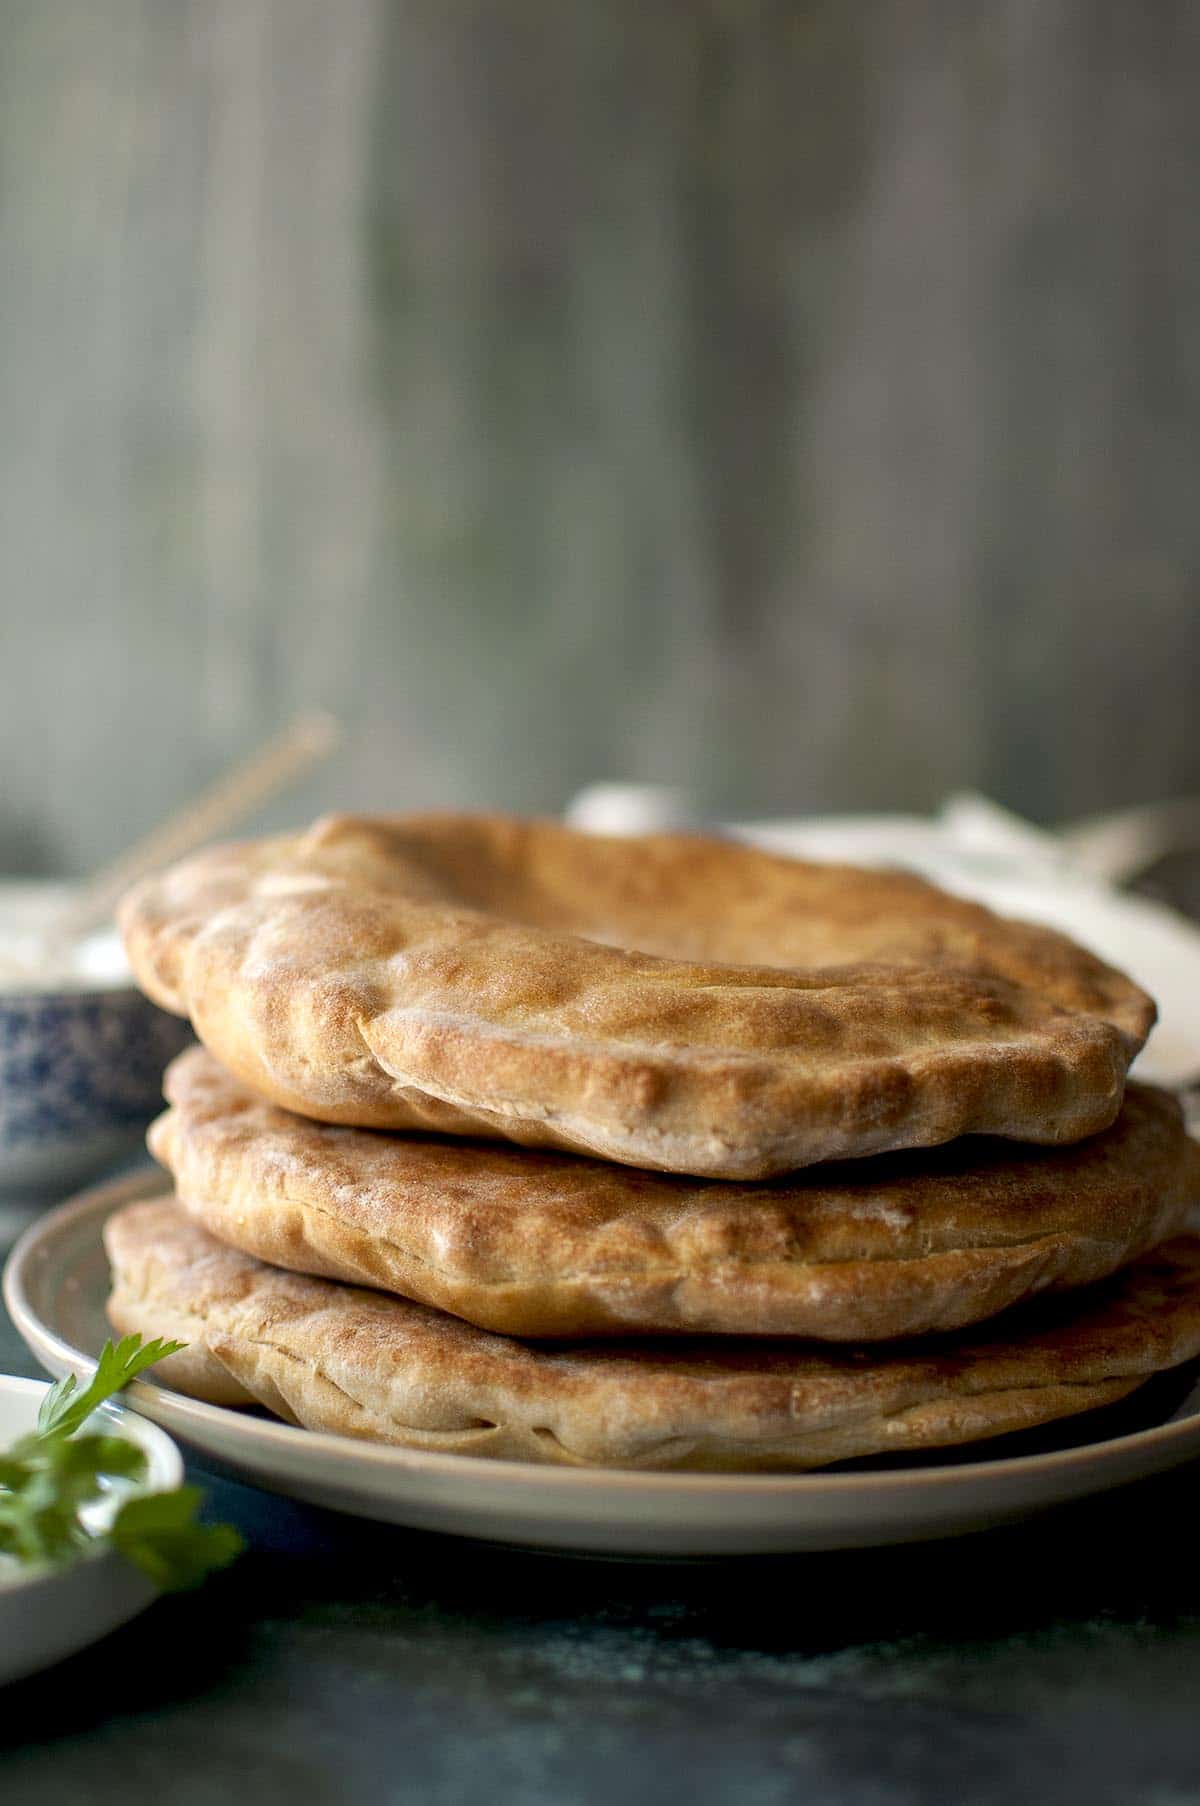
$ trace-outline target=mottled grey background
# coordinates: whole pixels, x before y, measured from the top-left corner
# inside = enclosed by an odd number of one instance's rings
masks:
[[[394,806],[452,800],[549,809],[597,775],[687,783],[720,812],[930,805],[949,787],[974,783],[1043,820],[1200,788],[1200,8],[1186,0],[791,0],[0,0],[0,869],[75,870],[106,855],[305,703],[333,706],[348,726],[344,752],[288,813],[338,801]]]

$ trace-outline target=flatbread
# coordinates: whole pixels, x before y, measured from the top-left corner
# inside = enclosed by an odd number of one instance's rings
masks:
[[[1094,1282],[1179,1229],[1200,1194],[1200,1149],[1185,1133],[1179,1103],[1166,1092],[1131,1084],[1118,1123],[1097,1137],[1065,1149],[1046,1150],[975,1138],[940,1149],[821,1168],[774,1184],[743,1185],[649,1174],[567,1155],[516,1150],[499,1144],[395,1135],[316,1124],[264,1102],[197,1047],[173,1062],[164,1085],[172,1107],[150,1130],[150,1148],[172,1175],[184,1209],[220,1240],[277,1266],[390,1291],[448,1310],[486,1328],[529,1337],[695,1332],[871,1340],[956,1328],[993,1314],[1032,1293]]]
[[[320,1120],[369,1127],[497,1136],[526,1145],[562,1147],[645,1168],[735,1179],[763,1178],[822,1160],[938,1144],[972,1131],[1049,1144],[1072,1142],[1110,1125],[1119,1109],[1127,1066],[1153,1023],[1154,1004],[1130,981],[1053,931],[1005,920],[907,875],[801,863],[731,842],[670,835],[608,840],[555,825],[489,816],[363,817],[329,817],[307,833],[212,849],[135,889],[120,911],[126,946],[139,983],[163,1007],[186,1015],[223,1063],[269,1100]]]
[[[1200,1237],[1179,1237],[1097,1289],[1025,1308],[985,1331],[869,1350],[721,1340],[536,1345],[496,1335],[426,1307],[375,1292],[282,1272],[218,1243],[166,1198],[127,1206],[110,1218],[104,1234],[115,1280],[108,1313],[116,1331],[180,1337],[190,1346],[156,1371],[179,1390],[220,1403],[257,1403],[306,1428],[409,1447],[556,1464],[702,1470],[797,1469],[858,1456],[963,1443],[1035,1425],[1116,1401],[1152,1375],[1200,1354]]]

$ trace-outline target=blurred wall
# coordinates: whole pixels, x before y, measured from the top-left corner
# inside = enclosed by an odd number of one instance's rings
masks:
[[[1044,819],[1200,787],[1200,9],[1184,0],[792,0],[0,0],[0,869],[78,869],[110,852],[305,703],[329,704],[347,723],[346,750],[287,814],[339,801],[388,806],[464,801],[551,809],[595,775],[686,782],[718,812],[925,805],[968,782]]]

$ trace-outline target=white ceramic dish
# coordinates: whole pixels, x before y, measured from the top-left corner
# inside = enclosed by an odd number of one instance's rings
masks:
[[[6,1563],[0,1569],[0,1685],[30,1675],[97,1641],[144,1609],[157,1595],[153,1583],[114,1551],[102,1550],[62,1569],[31,1573]],[[170,1490],[182,1482],[183,1466],[179,1451],[164,1432],[120,1405],[107,1404],[95,1414],[96,1426],[136,1442],[147,1453],[148,1473],[140,1491]],[[34,1428],[47,1383],[0,1375],[0,1451]]]
[[[1200,1387],[1170,1421],[1134,1433],[1052,1452],[915,1468],[844,1471],[793,1476],[670,1475],[554,1468],[388,1448],[300,1430],[282,1423],[193,1401],[146,1381],[130,1389],[137,1408],[186,1443],[262,1486],[319,1505],[374,1519],[503,1542],[608,1554],[685,1556],[781,1553],[918,1541],[991,1527],[1158,1472],[1200,1454]],[[4,1300],[27,1344],[51,1372],[89,1371],[107,1333],[104,1315],[107,1269],[100,1237],[104,1218],[127,1201],[162,1189],[161,1176],[146,1174],[83,1194],[34,1224],[14,1248],[4,1276]]]

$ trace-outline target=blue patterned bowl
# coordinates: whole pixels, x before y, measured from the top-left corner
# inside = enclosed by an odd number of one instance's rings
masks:
[[[118,969],[106,975],[75,977],[61,984],[7,988],[0,982],[0,1194],[37,1193],[80,1185],[136,1149],[149,1121],[162,1106],[161,1083],[164,1066],[191,1040],[190,1026],[153,1006]],[[0,886],[0,915],[11,915],[12,895],[31,896],[33,887]]]

